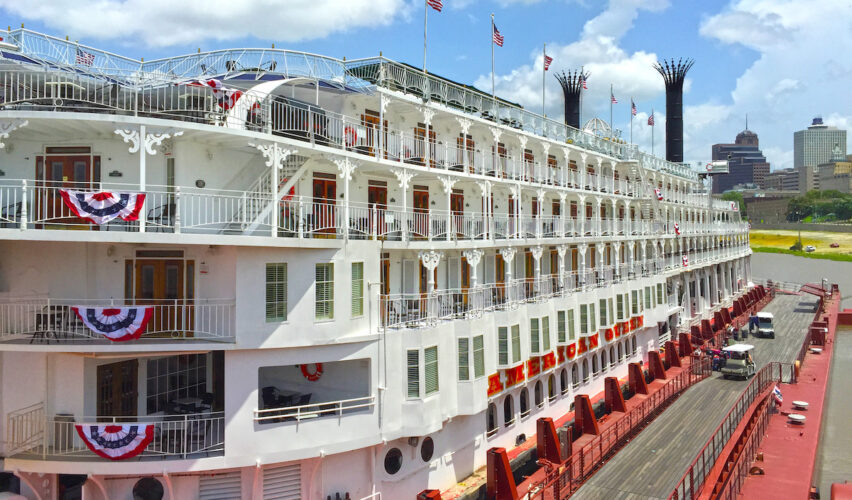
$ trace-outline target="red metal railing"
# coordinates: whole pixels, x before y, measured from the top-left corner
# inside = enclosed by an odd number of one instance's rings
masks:
[[[742,419],[747,410],[755,400],[767,387],[778,382],[795,383],[796,375],[793,365],[788,363],[771,362],[763,367],[752,379],[737,401],[702,448],[668,498],[671,500],[694,499],[700,494],[707,476]]]
[[[605,429],[591,441],[576,451],[563,464],[547,464],[548,471],[544,482],[530,486],[528,500],[551,500],[568,498],[612,456],[623,445],[649,423],[670,404],[687,388],[711,374],[710,359],[702,357],[692,357],[687,367],[656,392],[650,395],[639,405],[629,411],[611,426]]]
[[[733,500],[737,498],[747,477],[752,461],[766,433],[770,416],[770,408],[773,403],[769,400],[759,409],[754,417],[754,425],[746,439],[730,473],[723,481],[719,490],[714,493],[714,498],[718,500]]]

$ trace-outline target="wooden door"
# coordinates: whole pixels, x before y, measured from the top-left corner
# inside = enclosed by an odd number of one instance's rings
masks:
[[[549,168],[549,174],[547,182],[550,184],[554,184],[558,177],[558,164],[555,155],[548,155],[547,160],[547,164]]]
[[[495,257],[495,280],[497,292],[497,302],[502,304],[505,300],[505,262],[502,257],[502,255],[498,253]]]
[[[384,185],[372,184],[368,186],[368,207],[372,215],[375,208],[376,216],[375,222],[371,217],[371,224],[370,231],[383,235],[387,233],[385,222],[385,212],[387,208],[387,187]],[[374,223],[377,227],[371,227]]]
[[[466,258],[462,257],[460,265],[461,267],[460,272],[461,282],[461,286],[463,301],[465,308],[468,304],[468,293],[470,286],[471,275],[471,271],[470,266]]]
[[[97,366],[97,389],[96,404],[98,417],[132,417],[137,415],[138,383],[138,363],[136,359]]]
[[[471,135],[460,134],[456,141],[458,155],[456,160],[458,165],[463,166],[465,161],[464,156],[467,156],[468,171],[473,174],[474,170],[474,161],[475,141],[473,140]]]
[[[561,215],[561,205],[560,201],[553,201],[552,204],[552,215],[557,217]]]
[[[365,110],[365,113],[361,115],[361,124],[365,130],[365,139],[356,149],[360,152],[372,155],[375,155],[375,148],[378,147],[378,136],[380,125],[380,117],[378,112],[371,110]],[[388,124],[386,119],[383,125],[383,144],[387,147],[387,130]]]
[[[313,180],[313,201],[312,222],[310,229],[316,233],[332,235],[336,233],[336,182],[334,174],[323,174],[315,173]]]
[[[450,199],[450,208],[455,232],[459,238],[463,237],[464,198],[464,195],[462,190],[453,189]]]
[[[37,156],[36,161],[36,213],[30,216],[33,220],[59,224],[77,224],[89,226],[89,223],[73,215],[65,205],[59,193],[59,189],[87,190],[92,188],[93,173],[92,164],[93,158],[89,155],[77,155],[57,156]],[[98,164],[100,158],[96,157]]]
[[[154,305],[154,314],[147,330],[150,336],[169,336],[192,337],[194,333],[194,261],[187,261],[176,259],[140,259],[135,261],[135,271],[134,302],[138,305]]]
[[[532,201],[531,208],[531,214],[534,219],[538,217],[539,209],[539,204],[538,199],[537,197],[533,197],[531,201]]]
[[[415,137],[414,151],[410,160],[414,164],[425,165],[425,161],[427,154],[427,146],[430,160],[430,166],[435,167],[435,150],[436,134],[431,126],[427,127],[424,123],[418,123],[414,130],[414,139]],[[427,139],[427,129],[428,127],[428,142]]]

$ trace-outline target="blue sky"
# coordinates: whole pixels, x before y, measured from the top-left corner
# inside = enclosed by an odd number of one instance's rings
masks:
[[[745,114],[749,114],[749,128],[759,134],[762,148],[775,169],[792,166],[792,132],[805,127],[816,114],[847,130],[852,123],[852,94],[848,90],[852,72],[852,0],[734,0],[729,2],[689,0],[444,0],[444,12],[429,11],[429,71],[490,91],[490,12],[506,39],[504,47],[495,49],[498,94],[538,112],[541,107],[541,45],[546,42],[556,70],[584,67],[591,72],[589,92],[584,96],[583,121],[596,116],[609,120],[609,86],[613,83],[619,103],[615,107],[615,126],[629,136],[629,99],[633,95],[641,113],[634,121],[634,141],[650,151],[650,128],[644,124],[652,106],[657,114],[656,153],[663,153],[665,106],[663,81],[650,65],[659,58],[695,57],[685,93],[685,157],[690,162],[707,162],[713,142],[729,142],[744,128]],[[226,47],[279,47],[349,58],[373,56],[382,51],[385,56],[419,66],[423,56],[423,1],[403,0],[185,0],[42,0],[35,6],[20,1],[0,0],[0,18],[17,27],[23,21],[27,27],[134,57],[152,58]],[[547,77],[547,115],[562,119],[560,90],[550,71]]]

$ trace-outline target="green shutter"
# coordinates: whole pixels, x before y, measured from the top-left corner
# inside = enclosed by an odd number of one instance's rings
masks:
[[[562,343],[560,342],[565,342],[565,311],[556,311],[556,341]]]
[[[550,317],[546,316],[541,319],[542,335],[542,346],[543,352],[550,351],[551,345],[549,325],[549,318]]]
[[[425,364],[424,369],[424,376],[425,394],[428,395],[438,391],[439,387],[438,378],[438,350],[436,345],[432,347],[429,347],[424,350],[424,360]]]
[[[596,325],[595,304],[589,304],[589,320],[590,326],[589,333],[594,333],[597,329]]]
[[[474,371],[474,377],[477,378],[484,376],[485,372],[484,359],[484,335],[480,335],[473,338],[473,349]]]
[[[538,354],[540,350],[539,333],[539,319],[535,318],[530,318],[530,352],[534,354]]]
[[[580,334],[583,335],[587,334],[589,332],[588,327],[588,306],[585,304],[580,304]]]
[[[420,395],[419,368],[419,350],[407,350],[407,370],[408,382],[407,386],[408,398],[418,398]]]
[[[567,311],[568,335],[569,342],[575,340],[575,321],[573,308]]]
[[[317,264],[315,268],[315,318],[321,320],[334,318],[334,276],[332,263],[325,263],[321,264]]]
[[[508,351],[509,347],[508,342],[508,327],[498,327],[498,364],[501,366],[507,366],[509,363],[509,355]]]
[[[620,321],[624,319],[624,306],[623,297],[620,293],[616,297],[617,319]]]
[[[364,290],[363,263],[359,262],[351,264],[352,278],[352,296],[351,313],[353,317],[358,317],[364,315]]]
[[[514,325],[511,327],[512,335],[512,356],[513,364],[518,363],[521,359],[521,348],[520,333],[520,329],[519,325]]]
[[[466,381],[470,379],[469,362],[469,338],[458,338],[458,377],[460,381]]]
[[[606,299],[599,299],[599,322],[602,328],[603,327],[608,324],[607,317],[607,304]]]
[[[268,263],[266,266],[266,299],[265,304],[266,322],[287,321],[287,263]]]

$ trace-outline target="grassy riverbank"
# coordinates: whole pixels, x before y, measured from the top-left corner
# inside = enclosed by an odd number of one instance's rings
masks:
[[[852,261],[852,233],[841,233],[806,231],[801,231],[802,246],[813,245],[817,250],[813,252],[795,251],[789,249],[798,239],[799,235],[798,231],[766,230],[751,230],[750,235],[750,242],[752,250],[756,252],[788,254],[810,258],[838,261]],[[833,242],[840,245],[836,248],[830,247]]]

